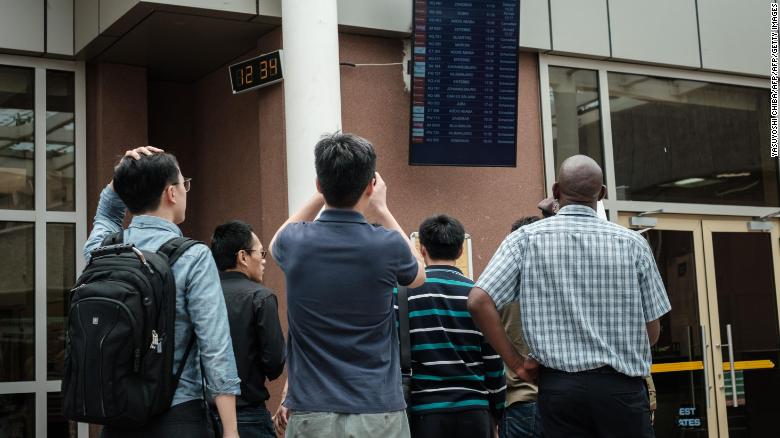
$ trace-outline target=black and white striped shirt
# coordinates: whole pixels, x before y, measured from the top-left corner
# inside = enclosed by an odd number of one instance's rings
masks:
[[[467,297],[474,283],[453,266],[429,266],[426,270],[426,283],[422,286],[408,291],[409,320],[412,356],[412,395],[409,408],[412,413],[451,412],[479,409],[492,410],[497,416],[504,407],[506,387],[503,362],[475,326],[467,309]]]

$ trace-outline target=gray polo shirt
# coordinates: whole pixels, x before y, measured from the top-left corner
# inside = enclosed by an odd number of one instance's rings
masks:
[[[398,341],[392,304],[392,292],[396,284],[409,285],[416,276],[418,267],[406,241],[398,232],[370,225],[361,214],[352,210],[328,209],[315,221],[288,224],[279,234],[272,249],[273,256],[286,275],[289,331],[288,340],[288,369],[289,389],[284,405],[293,410],[351,413],[375,413],[397,411],[405,408],[401,387]]]

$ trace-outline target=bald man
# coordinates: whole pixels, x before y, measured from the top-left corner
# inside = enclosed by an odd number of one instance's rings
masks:
[[[510,368],[522,379],[539,381],[538,405],[545,437],[654,437],[643,377],[650,374],[650,346],[656,342],[660,331],[658,319],[672,309],[650,248],[641,235],[597,217],[597,204],[606,194],[601,167],[589,157],[578,155],[563,161],[553,188],[554,202],[540,205],[557,215],[520,228],[506,238],[469,294],[468,308],[481,331]],[[523,327],[530,354],[525,358],[515,350],[501,324],[497,309],[515,301],[519,302]]]

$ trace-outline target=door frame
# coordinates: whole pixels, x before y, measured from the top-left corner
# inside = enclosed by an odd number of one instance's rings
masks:
[[[707,292],[710,316],[711,322],[716,320],[717,324],[710,324],[710,337],[712,345],[712,362],[720,364],[728,362],[728,358],[723,353],[721,346],[723,342],[720,326],[720,321],[712,234],[718,232],[747,233],[756,232],[748,230],[747,225],[749,218],[701,217],[704,246],[704,257],[706,265]],[[771,250],[776,299],[776,311],[778,315],[778,324],[780,325],[780,276],[780,226],[777,220],[769,221],[772,226],[769,232],[770,238]],[[721,367],[715,367],[715,381],[719,383],[715,387],[716,405],[719,422],[720,436],[728,437],[728,419],[726,401],[726,390],[725,383],[726,371]]]
[[[651,229],[664,230],[687,231],[693,232],[693,248],[695,260],[697,287],[699,306],[700,324],[705,325],[705,330],[708,338],[704,346],[707,352],[703,352],[705,375],[707,390],[707,422],[710,436],[729,437],[726,400],[725,373],[723,367],[724,355],[720,347],[723,343],[720,327],[712,234],[716,232],[731,232],[746,233],[757,232],[749,230],[747,224],[753,218],[701,215],[658,214],[654,218],[658,221]],[[776,309],[780,326],[780,221],[776,219],[766,221],[772,225],[769,232],[773,262],[776,300]],[[617,223],[630,228],[629,221],[636,213],[620,211],[618,215]]]
[[[715,369],[711,354],[713,342],[711,338],[711,325],[710,307],[707,292],[707,280],[705,274],[705,264],[703,240],[702,216],[666,214],[657,217],[657,224],[651,229],[662,230],[691,232],[693,237],[693,248],[696,277],[697,299],[700,326],[703,326],[707,337],[703,342],[702,361],[702,366],[705,382],[705,399],[704,406],[706,410],[707,428],[710,436],[716,436],[719,429],[718,413],[716,400],[714,373]],[[618,216],[618,223],[623,226],[629,228],[629,219],[636,214],[629,212],[620,212]]]

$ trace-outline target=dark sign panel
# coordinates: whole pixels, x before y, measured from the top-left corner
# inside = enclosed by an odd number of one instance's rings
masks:
[[[410,164],[430,165],[516,166],[519,0],[414,0],[414,17],[410,138]]]
[[[266,54],[229,66],[232,90],[234,94],[240,93],[279,82],[283,79],[282,72],[281,50]]]

